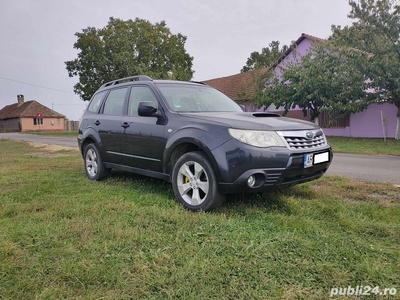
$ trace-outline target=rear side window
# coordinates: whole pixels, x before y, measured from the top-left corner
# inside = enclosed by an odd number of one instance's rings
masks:
[[[103,114],[114,115],[123,115],[123,106],[125,97],[127,90],[127,88],[121,88],[119,89],[111,90],[106,100],[104,107]]]
[[[91,101],[88,107],[88,111],[93,113],[97,113],[101,104],[101,102],[105,94],[105,92],[101,92],[94,95],[94,96]]]

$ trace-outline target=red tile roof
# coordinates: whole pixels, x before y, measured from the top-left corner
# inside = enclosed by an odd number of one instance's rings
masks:
[[[17,103],[5,106],[4,108],[0,110],[0,119],[7,119],[25,117],[36,117],[37,113],[41,113],[43,118],[51,118],[49,117],[58,118],[65,118],[65,116],[55,111],[54,111],[47,107],[34,100],[24,102],[20,107]]]
[[[267,72],[270,68],[262,68],[264,69],[255,70],[224,77],[207,80],[202,82],[213,87],[220,91],[235,101],[246,100],[253,100],[256,93],[258,89],[257,83],[259,77]],[[278,61],[272,65],[275,67],[288,55],[292,52],[295,47],[301,43],[304,39],[308,39],[320,43],[326,43],[326,40],[317,37],[302,33],[302,34],[293,44],[283,55]]]
[[[258,79],[262,73],[263,74],[269,70],[269,68],[265,68],[256,70],[219,78],[204,81],[202,82],[220,91],[235,101],[244,100],[249,100],[253,99],[257,90],[257,85]]]

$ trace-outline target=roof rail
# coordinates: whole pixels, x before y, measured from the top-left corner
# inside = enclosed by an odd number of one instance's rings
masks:
[[[108,82],[102,85],[101,88],[104,88],[113,85],[115,85],[131,81],[150,81],[154,80],[150,77],[145,75],[138,75],[134,76],[123,78]]]
[[[204,82],[198,81],[190,81],[190,82],[199,84],[206,85]]]

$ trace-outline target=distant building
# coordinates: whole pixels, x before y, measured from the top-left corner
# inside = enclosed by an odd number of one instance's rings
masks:
[[[17,95],[17,103],[6,106],[0,110],[0,131],[18,131],[22,132],[33,131],[64,131],[65,116],[45,106],[34,100],[24,102],[24,95]]]
[[[396,113],[397,109],[394,104],[383,102],[381,103],[373,103],[364,111],[349,115],[343,119],[330,124],[331,119],[326,111],[321,112],[319,125],[323,128],[326,135],[337,136],[362,137],[385,137],[394,138],[396,129],[397,119]],[[238,103],[245,105],[248,111],[264,111],[264,107],[260,108],[256,106],[257,93],[259,86],[258,79],[264,74],[270,70],[270,67],[261,69],[203,81],[204,83],[213,87],[225,94]],[[296,49],[296,53],[302,56],[306,54],[311,48],[314,43],[324,44],[327,41],[317,37],[303,33],[272,67],[278,75],[281,71],[280,67],[284,67],[287,62],[293,61],[293,50]],[[304,117],[303,112],[297,107],[288,112],[287,116],[290,117],[310,121],[310,114]],[[284,109],[272,105],[265,111],[282,114]]]

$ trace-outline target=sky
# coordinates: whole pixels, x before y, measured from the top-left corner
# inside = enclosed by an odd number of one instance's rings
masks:
[[[288,45],[303,33],[326,39],[331,33],[331,25],[351,25],[351,20],[347,18],[350,8],[347,0],[167,0],[0,0],[0,109],[7,105],[17,103],[17,94],[24,94],[25,101],[34,100],[64,115],[71,120],[79,120],[87,104],[73,92],[73,86],[79,81],[78,77],[69,78],[65,66],[65,61],[76,59],[78,50],[73,48],[76,38],[75,33],[87,27],[102,28],[106,26],[110,17],[118,18],[124,20],[139,18],[149,20],[152,24],[164,20],[173,34],[180,33],[188,37],[184,48],[193,58],[194,81],[199,81],[238,74],[252,52],[259,51],[273,41],[278,41],[282,44]]]

